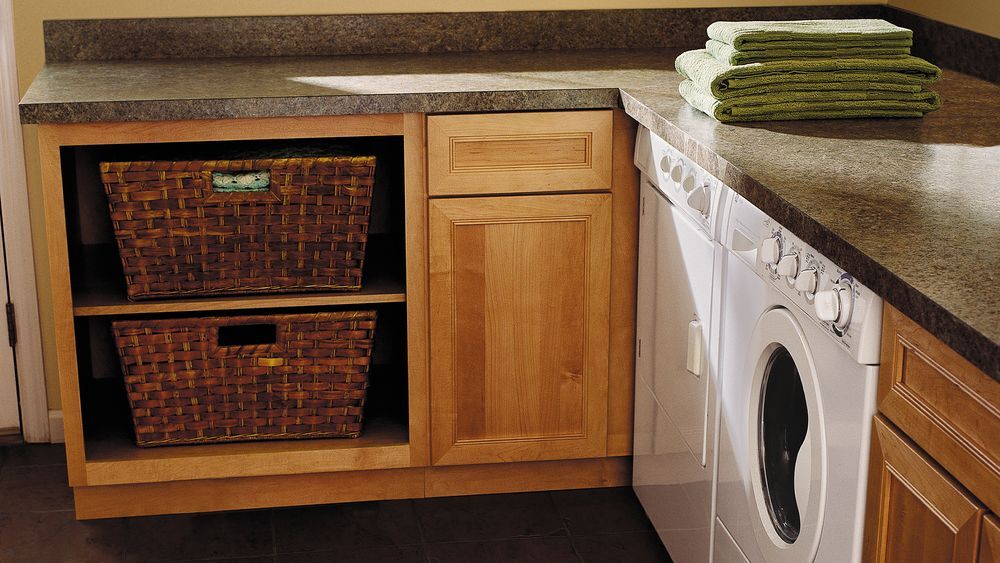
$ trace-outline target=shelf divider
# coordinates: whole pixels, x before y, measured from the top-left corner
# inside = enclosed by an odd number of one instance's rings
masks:
[[[334,292],[255,294],[228,296],[164,298],[130,302],[126,297],[115,248],[109,245],[85,247],[81,252],[86,258],[86,262],[96,266],[85,268],[80,284],[73,284],[73,312],[75,317],[219,311],[223,312],[248,309],[291,308],[388,303],[402,303],[406,301],[405,285],[401,267],[396,271],[381,264],[367,264],[362,289],[358,291]]]

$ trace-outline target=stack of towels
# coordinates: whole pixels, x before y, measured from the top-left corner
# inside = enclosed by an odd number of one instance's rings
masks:
[[[912,31],[878,19],[820,20],[756,22],[715,22],[709,26],[706,48],[683,53],[676,60],[676,69],[686,79],[679,85],[680,93],[690,105],[723,122],[777,120],[884,117],[919,117],[940,107],[940,97],[927,86],[940,77],[940,69],[927,61],[910,55]]]

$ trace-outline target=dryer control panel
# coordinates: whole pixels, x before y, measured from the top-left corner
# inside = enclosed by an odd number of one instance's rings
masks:
[[[881,299],[852,276],[739,195],[733,195],[723,238],[725,247],[754,269],[759,275],[787,297],[833,337],[861,364],[879,364],[882,304]]]
[[[682,210],[715,240],[720,240],[723,212],[729,189],[720,180],[709,173],[680,151],[648,129],[640,126],[637,134],[634,158],[635,165],[669,201]]]

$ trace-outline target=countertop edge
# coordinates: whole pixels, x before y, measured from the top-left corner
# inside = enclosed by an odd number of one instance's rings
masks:
[[[511,90],[362,94],[323,96],[240,97],[226,98],[111,100],[52,102],[34,102],[22,100],[18,105],[21,125],[47,125],[116,122],[195,120],[208,119],[248,119],[278,117],[297,117],[402,113],[433,113],[470,112],[469,108],[488,104],[492,111],[523,111],[585,109],[613,109],[622,107],[619,87],[603,87],[566,90]]]

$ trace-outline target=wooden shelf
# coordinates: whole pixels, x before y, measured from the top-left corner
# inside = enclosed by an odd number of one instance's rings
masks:
[[[208,298],[171,299],[142,302],[128,301],[119,289],[114,287],[94,288],[74,295],[73,315],[78,317],[159,313],[171,313],[252,309],[307,307],[405,302],[406,298],[402,280],[383,277],[370,276],[365,279],[363,288],[356,292],[333,293],[251,295]]]
[[[81,252],[86,258],[86,264],[95,265],[85,269],[79,285],[75,285],[73,292],[73,312],[76,317],[243,310],[248,309],[289,308],[388,303],[401,303],[406,301],[405,288],[401,265],[393,271],[377,264],[366,265],[362,289],[358,291],[339,292],[274,294],[209,297],[167,298],[135,302],[127,300],[115,249],[110,244],[84,248]],[[109,280],[109,272],[114,272],[117,277]]]
[[[362,435],[355,439],[293,440],[137,448],[130,436],[122,432],[99,435],[86,440],[86,485],[108,485],[274,475],[286,475],[344,471],[403,468],[410,466],[410,450],[407,426],[403,421],[386,418],[366,420]]]

